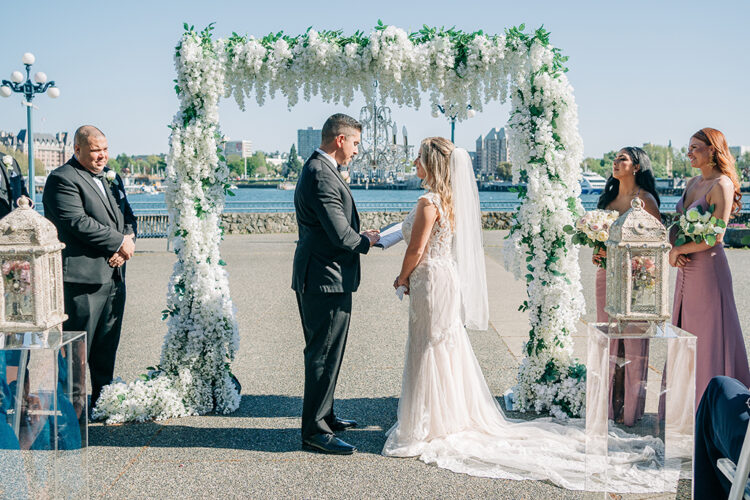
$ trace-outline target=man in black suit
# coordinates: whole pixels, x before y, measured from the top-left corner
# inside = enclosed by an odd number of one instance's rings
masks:
[[[333,397],[347,338],[352,305],[352,292],[357,290],[360,280],[360,254],[365,254],[379,239],[378,232],[373,230],[360,233],[360,221],[350,189],[339,173],[340,165],[347,165],[357,153],[361,137],[361,124],[347,115],[335,114],[326,121],[322,130],[322,144],[304,164],[297,183],[294,199],[299,235],[293,265],[292,287],[295,291],[305,339],[304,361],[305,365],[305,381],[302,420],[302,445],[304,449],[335,454],[352,454],[356,449],[333,434],[357,425],[355,421],[336,418],[333,409]]]
[[[106,167],[108,156],[107,139],[98,128],[86,125],[76,131],[74,141],[74,155],[67,163],[56,169],[48,176],[43,195],[45,215],[57,227],[59,239],[66,245],[62,252],[65,312],[69,317],[63,326],[66,331],[87,331],[88,355],[92,389],[92,406],[97,403],[102,387],[112,382],[116,354],[121,330],[126,295],[125,280],[125,262],[133,256],[135,248],[136,220],[125,195],[122,179]]]
[[[702,397],[697,411],[695,433],[694,480],[693,479],[694,495],[695,500],[708,500],[728,497],[732,486],[717,466],[717,459],[728,458],[737,464],[750,420],[750,390],[738,380],[724,376],[718,376],[711,379]]]
[[[22,196],[29,196],[25,183],[18,164],[12,156],[0,153],[0,218],[9,214],[17,205],[17,200]]]

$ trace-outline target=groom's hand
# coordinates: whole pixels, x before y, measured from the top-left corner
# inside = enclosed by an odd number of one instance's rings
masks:
[[[379,231],[377,230],[367,230],[362,233],[361,234],[368,238],[369,242],[370,242],[370,246],[372,246],[377,243],[380,239]]]

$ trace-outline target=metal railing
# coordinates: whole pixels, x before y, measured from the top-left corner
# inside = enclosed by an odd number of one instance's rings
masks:
[[[227,201],[224,208],[224,213],[281,213],[294,211],[294,203],[290,201]],[[373,202],[360,202],[355,205],[360,212],[408,212],[415,206],[416,202],[393,201],[395,202],[381,201]],[[136,215],[144,214],[155,215],[166,215],[168,212],[163,202],[131,202],[131,206]],[[521,203],[516,201],[484,201],[479,203],[482,211],[516,211]],[[675,202],[665,202],[660,207],[662,212],[675,212]],[[596,209],[596,202],[582,202],[586,211]]]
[[[136,214],[137,218],[138,232],[138,238],[166,238],[168,235],[169,225],[168,216],[165,214]]]

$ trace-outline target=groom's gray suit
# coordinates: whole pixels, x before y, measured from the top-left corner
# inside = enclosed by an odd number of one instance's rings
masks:
[[[305,382],[302,421],[302,440],[317,434],[333,433],[329,425],[334,419],[333,396],[345,347],[351,313],[352,293],[357,290],[360,280],[360,267],[359,254],[366,254],[371,246],[368,237],[359,234],[360,221],[350,189],[330,159],[316,151],[304,165],[297,183],[294,199],[299,235],[293,263],[292,288],[295,290],[306,343],[304,352],[305,370]]]

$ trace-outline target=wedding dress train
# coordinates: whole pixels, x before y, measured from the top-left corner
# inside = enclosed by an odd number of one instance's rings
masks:
[[[425,462],[460,473],[492,478],[546,480],[568,489],[605,489],[623,492],[645,492],[663,489],[663,476],[648,470],[648,463],[655,466],[665,450],[661,440],[630,435],[618,430],[610,431],[610,435],[620,448],[616,453],[610,453],[610,462],[616,462],[616,477],[609,476],[609,485],[586,483],[585,433],[580,420],[562,425],[548,418],[527,422],[506,419],[501,408],[489,390],[461,319],[460,285],[453,250],[453,230],[443,211],[439,196],[433,192],[422,196],[437,207],[439,217],[433,227],[423,259],[410,276],[409,330],[397,422],[388,432],[382,455],[396,457],[416,457]],[[405,241],[409,241],[415,217],[413,210],[405,219],[402,229]]]

